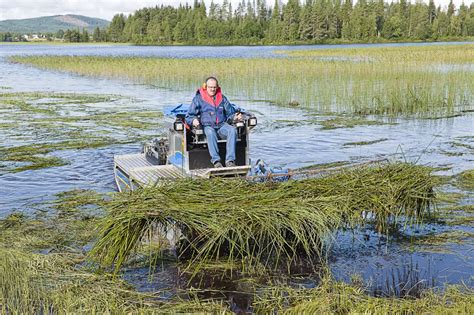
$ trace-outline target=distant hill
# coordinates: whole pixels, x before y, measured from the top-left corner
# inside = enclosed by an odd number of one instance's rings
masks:
[[[96,27],[103,28],[108,26],[110,22],[106,20],[78,15],[67,14],[69,15],[60,15],[43,17],[24,19],[8,20],[0,21],[0,32],[25,33],[36,33],[57,32],[58,30],[75,29],[79,28],[81,30],[85,28],[92,32]]]

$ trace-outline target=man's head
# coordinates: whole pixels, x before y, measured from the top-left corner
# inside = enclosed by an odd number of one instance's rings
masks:
[[[213,97],[216,95],[218,87],[219,87],[217,79],[214,77],[210,77],[206,79],[206,91],[209,96]]]

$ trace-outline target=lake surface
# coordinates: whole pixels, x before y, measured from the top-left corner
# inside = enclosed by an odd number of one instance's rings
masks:
[[[457,117],[432,120],[406,119],[386,120],[389,124],[322,130],[320,125],[313,122],[332,118],[324,115],[317,116],[303,109],[278,107],[264,101],[246,99],[240,95],[226,95],[231,101],[257,114],[259,123],[251,136],[250,156],[253,162],[261,158],[274,167],[295,168],[316,164],[342,161],[357,162],[385,158],[416,161],[420,164],[448,168],[439,174],[452,175],[474,167],[474,152],[452,144],[462,142],[474,146],[474,113],[466,113]],[[123,106],[124,110],[131,106],[149,110],[159,110],[166,106],[190,102],[195,91],[172,90],[153,87],[120,80],[109,80],[90,78],[59,72],[39,70],[35,68],[7,62],[7,57],[14,55],[90,55],[113,56],[143,56],[185,58],[282,57],[272,52],[277,50],[312,49],[316,48],[325,49],[336,46],[194,47],[175,46],[165,47],[149,47],[106,45],[43,45],[0,45],[0,93],[29,92],[58,92],[65,93],[118,95],[119,100],[102,106]],[[376,235],[371,235],[369,241],[365,241],[369,232],[351,235],[340,233],[330,255],[331,267],[337,278],[348,280],[353,273],[360,273],[366,279],[383,282],[393,272],[410,264],[423,271],[420,277],[429,279],[436,278],[436,283],[459,283],[463,281],[471,286],[474,273],[474,244],[467,242],[463,244],[448,244],[446,252],[413,251],[398,242],[388,242]],[[141,149],[141,142],[95,149],[55,151],[53,155],[70,160],[70,165],[12,173],[0,173],[0,218],[14,211],[34,211],[37,204],[54,198],[55,193],[80,188],[104,192],[116,190],[113,178],[113,155],[135,153]],[[0,142],[2,146],[13,146],[25,144],[25,140],[10,136],[0,130]],[[411,231],[415,233],[429,233],[447,228],[441,225],[426,225]],[[448,227],[474,233],[471,225]],[[351,142],[372,141],[385,139],[369,145],[350,145]],[[384,44],[385,46],[436,45],[441,43],[424,44]],[[463,202],[472,205],[474,197],[471,193]],[[360,47],[368,45],[341,45],[345,47]],[[26,143],[34,143],[36,139],[30,138]],[[226,82],[221,82],[224,94]],[[202,78],[196,78],[197,86]]]

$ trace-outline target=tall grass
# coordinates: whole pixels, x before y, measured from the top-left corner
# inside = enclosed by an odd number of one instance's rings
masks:
[[[225,93],[234,97],[243,96],[252,99],[265,99],[281,105],[296,104],[321,111],[329,111],[371,114],[404,115],[408,114],[445,115],[473,108],[474,73],[473,68],[474,44],[459,45],[408,47],[395,47],[344,49],[323,49],[291,52],[287,58],[223,59],[184,59],[135,57],[49,56],[12,57],[13,61],[33,65],[41,68],[67,71],[83,75],[130,80],[178,90],[189,90],[190,98],[203,79],[211,74],[218,77]]]
[[[153,235],[163,229],[180,228],[183,234],[180,245],[181,252],[191,257],[186,263],[188,269],[197,272],[207,263],[214,260],[243,261],[243,268],[259,265],[270,268],[279,267],[283,261],[288,267],[301,255],[316,257],[323,255],[323,245],[330,240],[332,232],[342,227],[354,228],[365,223],[373,223],[380,232],[386,233],[398,224],[411,224],[419,222],[429,211],[434,199],[433,188],[436,182],[426,167],[397,163],[389,165],[373,167],[361,167],[322,177],[283,183],[253,183],[240,180],[184,180],[127,194],[119,194],[107,205],[109,212],[102,224],[101,234],[91,254],[105,265],[114,265],[117,270],[143,243],[153,241]]]

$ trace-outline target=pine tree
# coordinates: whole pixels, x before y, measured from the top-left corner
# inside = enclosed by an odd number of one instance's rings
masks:
[[[433,24],[436,17],[436,7],[434,3],[434,0],[429,0],[428,11],[429,24]]]
[[[275,3],[272,12],[269,25],[266,34],[266,38],[271,42],[278,42],[282,40],[281,31],[282,27],[280,10],[279,5],[279,0],[275,0]]]
[[[286,40],[294,41],[298,39],[300,8],[299,0],[289,0],[287,4],[282,11],[283,18],[282,22],[283,28],[283,35]]]
[[[118,14],[113,17],[113,18],[109,26],[108,31],[109,37],[112,42],[118,42],[123,40],[122,38],[126,20],[124,15],[122,14]]]
[[[342,38],[349,39],[351,38],[351,19],[353,7],[352,2],[352,0],[345,0],[344,4],[341,11],[342,26],[341,35]]]
[[[299,34],[299,38],[303,40],[311,40],[313,37],[313,27],[311,18],[312,16],[312,0],[307,0],[304,6],[301,11],[300,22]]]
[[[83,29],[80,39],[81,42],[89,42],[89,34],[86,28],[83,28]]]
[[[93,32],[93,40],[94,42],[98,42],[102,41],[102,39],[101,32],[99,27],[96,27]]]

